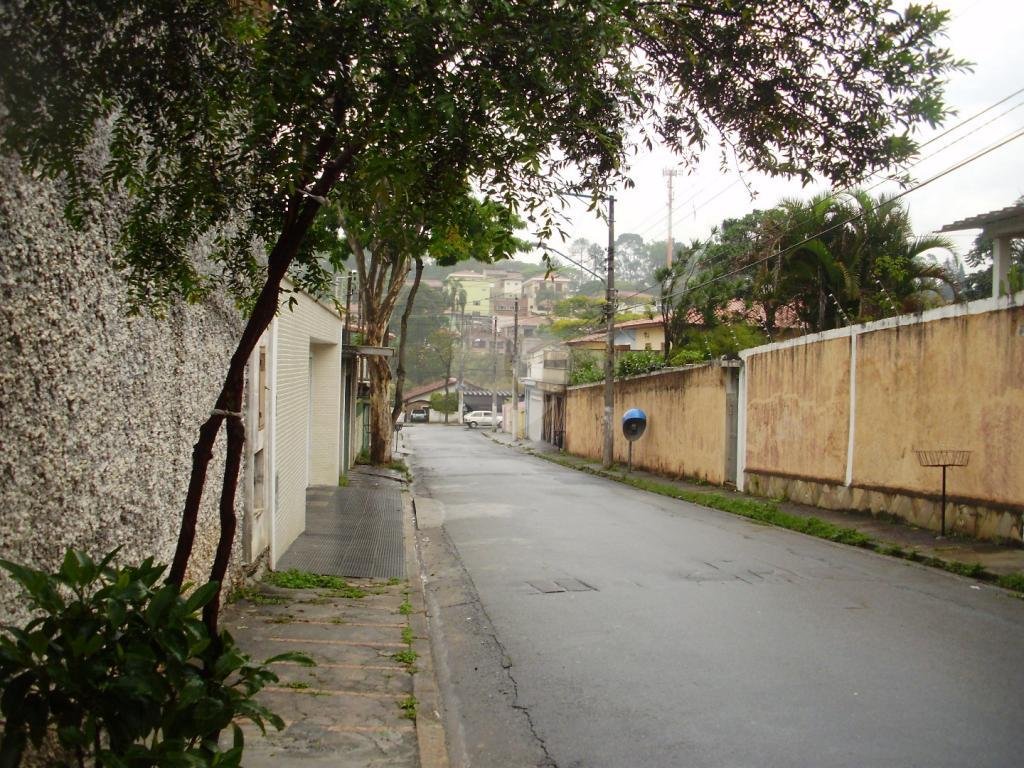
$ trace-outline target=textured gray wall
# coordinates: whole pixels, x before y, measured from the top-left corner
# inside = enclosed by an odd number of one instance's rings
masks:
[[[121,544],[124,559],[138,560],[148,555],[169,563],[174,549],[197,427],[209,412],[241,328],[241,318],[230,302],[223,300],[174,308],[165,319],[126,316],[122,301],[123,283],[109,265],[111,242],[101,226],[74,232],[61,217],[62,205],[52,186],[26,178],[9,159],[0,159],[0,557],[41,567],[57,565],[66,547],[74,545],[97,555]],[[222,459],[219,450],[211,466],[190,578],[204,581],[216,543],[216,501],[220,485]],[[25,616],[14,584],[0,575],[0,622]],[[235,575],[240,547],[236,541]]]

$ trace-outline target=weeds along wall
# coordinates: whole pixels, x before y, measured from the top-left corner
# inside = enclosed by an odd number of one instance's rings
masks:
[[[983,538],[1022,539],[1024,509],[1024,311],[1022,294],[961,304],[744,351],[745,365],[740,407],[745,402],[744,482],[746,490],[836,509],[853,509],[894,514],[920,526],[939,530],[941,469],[920,466],[915,449],[959,449],[971,451],[968,467],[948,469],[947,528]]]
[[[637,408],[643,409],[649,418],[646,433],[634,443],[633,466],[667,475],[697,478],[716,484],[726,483],[729,444],[727,418],[728,390],[736,369],[710,364],[680,369],[672,369],[616,381],[614,387],[613,431],[615,461],[627,462],[628,444],[621,432],[621,417],[627,409]],[[595,459],[602,458],[604,397],[603,383],[568,388],[566,400],[565,433],[565,451]]]
[[[40,567],[55,566],[69,545],[98,554],[121,545],[123,560],[137,560],[149,555],[168,563],[173,555],[198,426],[207,417],[241,330],[241,319],[231,303],[223,300],[173,308],[166,318],[126,317],[123,304],[124,284],[110,266],[113,241],[101,224],[75,232],[63,221],[61,201],[52,186],[24,177],[11,159],[0,159],[0,513],[0,557]],[[216,508],[223,462],[222,439],[211,465],[189,580],[205,581],[216,544],[218,526]],[[23,618],[12,582],[0,574],[0,622]]]

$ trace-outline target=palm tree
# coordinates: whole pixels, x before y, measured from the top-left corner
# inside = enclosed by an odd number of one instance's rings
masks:
[[[851,216],[848,245],[852,252],[852,262],[856,265],[851,298],[857,300],[857,318],[862,321],[899,313],[920,311],[944,301],[939,286],[944,284],[957,291],[955,278],[946,267],[925,257],[927,252],[938,249],[952,251],[953,244],[948,238],[937,235],[918,237],[914,235],[908,212],[896,198],[882,195],[875,199],[865,191],[857,190],[846,194]]]
[[[813,331],[820,331],[846,324],[851,267],[843,258],[842,227],[845,220],[845,212],[835,197],[828,194],[820,194],[807,201],[784,200],[778,208],[778,225],[785,234],[779,242],[783,256],[780,272],[780,292],[792,298],[792,304],[799,318]]]
[[[898,199],[884,195],[874,198],[866,191],[856,190],[839,195],[821,194],[805,202],[785,201],[778,208],[786,235],[780,243],[787,252],[784,262],[785,273],[783,291],[795,297],[797,314],[815,331],[825,330],[854,322],[864,322],[895,314],[918,311],[944,301],[938,284],[955,285],[955,279],[944,266],[928,259],[925,254],[934,249],[952,249],[951,241],[941,236],[915,237],[909,215]]]

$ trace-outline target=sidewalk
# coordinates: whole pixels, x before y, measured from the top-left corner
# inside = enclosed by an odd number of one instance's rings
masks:
[[[841,527],[858,531],[871,538],[875,551],[905,557],[967,575],[992,578],[1019,575],[1024,586],[1024,547],[976,540],[959,536],[937,537],[934,531],[917,528],[895,520],[860,512],[827,510],[786,501],[774,502],[779,511],[804,519],[815,518]],[[626,473],[625,466],[617,465],[611,470],[602,470],[600,462],[563,453],[557,448],[547,443],[525,440],[514,441],[509,432],[481,432],[494,441],[530,454],[557,460],[562,465],[621,482]],[[645,481],[694,493],[712,493],[733,499],[748,499],[767,502],[771,500],[750,496],[723,488],[675,480],[640,470],[633,470],[628,477],[641,484]],[[970,573],[977,569],[983,569],[985,573]]]
[[[280,560],[278,573],[239,592],[225,611],[221,623],[256,662],[284,652],[301,651],[314,659],[316,667],[281,662],[271,667],[281,681],[261,691],[258,698],[285,721],[282,732],[269,727],[265,736],[249,721],[242,724],[245,740],[244,764],[249,768],[328,766],[335,768],[446,768],[448,763],[426,622],[411,503],[403,479],[397,472],[356,466],[347,487],[310,489],[306,531]],[[401,577],[393,572],[400,565]]]

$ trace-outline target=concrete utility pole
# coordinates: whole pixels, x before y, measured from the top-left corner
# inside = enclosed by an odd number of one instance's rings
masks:
[[[516,296],[514,303],[514,325],[513,344],[512,367],[513,405],[511,423],[513,440],[518,439],[518,379],[517,375],[518,371],[518,314],[519,300]]]
[[[350,323],[349,321],[351,309],[351,301],[353,286],[353,282],[357,272],[350,271],[347,279],[346,296],[345,313],[343,333],[343,345],[350,344]]]
[[[675,176],[682,175],[683,171],[672,169],[663,169],[663,175],[667,178],[668,198],[668,221],[667,244],[666,264],[670,269],[672,266],[674,244],[672,231],[673,219],[673,181]]]
[[[467,344],[466,323],[464,308],[460,315],[460,344],[461,348],[460,367],[457,386],[458,398],[458,423],[463,423],[464,407],[464,392],[465,366],[467,351]]]
[[[497,340],[498,320],[497,316],[492,316],[492,395],[491,402],[492,424],[492,432],[497,432],[497,395],[496,391],[497,381]]]
[[[614,328],[615,306],[614,269],[614,196],[608,195],[608,242],[606,298],[607,326],[607,336],[604,372],[605,376],[604,387],[604,438],[602,466],[606,469],[612,468],[613,460],[613,419],[614,397],[613,379],[614,367]]]

